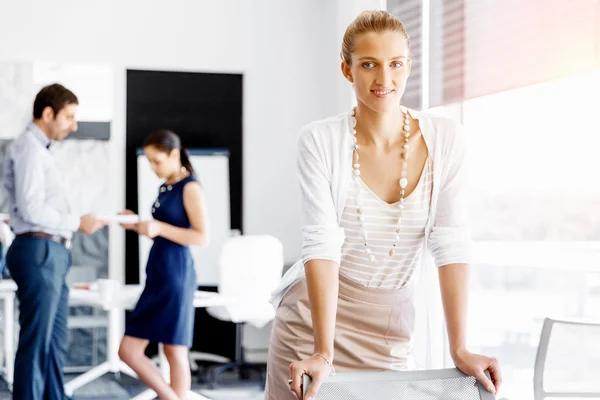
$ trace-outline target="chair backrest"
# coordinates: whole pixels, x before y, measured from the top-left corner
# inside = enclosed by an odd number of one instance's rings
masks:
[[[564,320],[545,318],[537,353],[534,372],[534,400],[540,400],[557,397],[564,398],[600,398],[600,322],[569,320]]]
[[[282,244],[277,238],[266,235],[243,235],[230,238],[223,247],[220,257],[220,270],[219,293],[226,296],[231,296],[239,299],[268,300],[281,279],[284,261]]]
[[[496,397],[487,391],[472,377],[466,375],[457,369],[447,369],[392,372],[371,372],[339,373],[328,378],[319,391],[316,400],[451,400],[492,400]],[[310,378],[305,374],[303,384],[304,397],[310,385]]]
[[[0,241],[3,245],[3,253],[5,254],[7,250],[10,246],[14,238],[14,235],[10,227],[7,223],[0,219]]]

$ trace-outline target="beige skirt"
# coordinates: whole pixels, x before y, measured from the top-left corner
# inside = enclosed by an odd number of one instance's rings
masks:
[[[406,369],[411,359],[411,346],[410,339],[414,330],[415,314],[412,285],[398,290],[383,290],[364,287],[340,275],[337,315],[334,342],[334,365],[337,371],[367,371],[400,370]],[[296,400],[296,396],[291,391],[288,383],[290,363],[310,357],[313,353],[314,343],[311,316],[306,281],[302,280],[296,284],[286,293],[277,310],[270,341],[267,370],[266,400]]]

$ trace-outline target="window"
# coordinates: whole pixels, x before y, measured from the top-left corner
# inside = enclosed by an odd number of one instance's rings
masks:
[[[475,242],[475,261],[470,292],[469,344],[472,350],[495,356],[500,360],[505,380],[504,396],[512,399],[533,398],[533,367],[543,320],[546,316],[600,319],[600,183],[596,171],[600,171],[600,158],[595,154],[600,146],[600,122],[594,111],[600,103],[600,71],[465,101],[462,108],[465,131],[468,136],[472,200],[473,238]]]
[[[405,22],[411,36],[410,26],[426,27],[420,32],[424,79],[418,77],[420,96],[405,99],[413,105],[416,98],[421,107],[434,106],[433,111],[462,122],[468,138],[469,166],[475,259],[470,286],[468,345],[472,351],[497,357],[500,361],[505,382],[499,396],[514,399],[533,399],[533,368],[543,320],[546,316],[600,320],[600,182],[596,172],[600,170],[600,120],[597,115],[600,101],[600,2],[591,0],[537,0],[524,3],[517,0],[424,0],[417,15],[401,12],[403,1],[390,1],[387,8]],[[445,358],[445,366],[452,366],[450,358]]]

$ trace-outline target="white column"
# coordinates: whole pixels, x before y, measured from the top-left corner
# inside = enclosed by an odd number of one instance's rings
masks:
[[[114,67],[114,104],[113,117],[111,122],[110,155],[109,172],[112,192],[110,198],[112,202],[111,209],[116,212],[125,208],[125,167],[126,133],[126,66],[120,65]],[[116,224],[110,224],[109,228],[108,277],[125,285],[125,237],[124,230]],[[118,346],[124,330],[124,311],[120,310],[109,312],[109,335],[118,340],[115,345]]]
[[[430,102],[429,98],[430,94],[429,88],[430,78],[430,33],[431,13],[430,0],[422,0],[422,46],[421,56],[422,60],[421,65],[422,70],[421,93],[421,108],[426,109],[430,107]]]

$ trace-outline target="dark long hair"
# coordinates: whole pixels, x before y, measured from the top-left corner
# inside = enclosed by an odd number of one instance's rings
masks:
[[[181,144],[181,140],[178,135],[171,131],[166,129],[162,129],[153,132],[147,136],[143,143],[143,147],[152,146],[159,150],[168,154],[174,149],[178,149],[180,153],[180,160],[183,167],[193,175],[195,175],[195,172],[191,164],[188,151]]]

